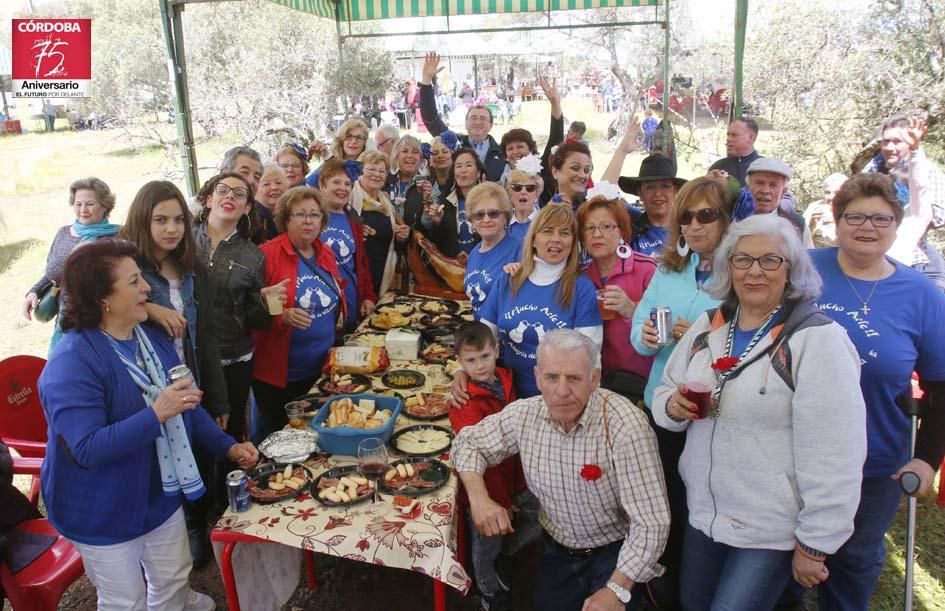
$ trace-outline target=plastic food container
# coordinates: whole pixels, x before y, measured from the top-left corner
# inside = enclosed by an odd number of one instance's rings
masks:
[[[385,345],[388,355],[391,360],[417,360],[419,351],[420,341],[420,334],[416,331],[404,329],[392,329],[386,334]]]
[[[403,408],[403,402],[401,398],[364,393],[362,394],[332,396],[321,408],[318,413],[311,421],[310,425],[319,435],[319,445],[323,451],[333,454],[356,456],[359,443],[364,439],[375,437],[381,438],[386,444],[389,440],[393,431],[395,423]],[[381,410],[391,410],[392,414],[390,419],[382,427],[371,429],[365,429],[349,427],[330,427],[324,426],[328,418],[331,404],[343,398],[349,398],[358,403],[362,399],[374,400],[376,409]]]

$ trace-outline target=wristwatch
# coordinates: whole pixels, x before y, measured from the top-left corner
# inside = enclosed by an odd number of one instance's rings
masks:
[[[607,581],[606,587],[612,591],[617,597],[620,602],[625,605],[631,601],[631,591],[612,581]]]

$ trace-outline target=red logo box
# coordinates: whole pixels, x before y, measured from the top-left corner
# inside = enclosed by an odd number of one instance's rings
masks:
[[[87,97],[90,91],[91,77],[91,19],[12,19],[12,77],[15,97]]]

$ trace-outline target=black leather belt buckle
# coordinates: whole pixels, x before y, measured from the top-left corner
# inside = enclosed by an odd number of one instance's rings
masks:
[[[601,552],[605,546],[590,548],[570,548],[563,545],[558,542],[546,532],[543,531],[545,541],[574,560],[575,559],[582,560],[590,558]]]

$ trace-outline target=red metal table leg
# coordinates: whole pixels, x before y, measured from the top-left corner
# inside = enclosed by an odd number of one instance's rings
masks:
[[[446,586],[442,581],[434,580],[434,611],[446,611]]]
[[[466,538],[466,528],[464,508],[457,503],[457,554],[460,564],[466,569],[466,564],[467,552],[466,547],[467,543]]]
[[[235,542],[224,542],[222,550],[222,564],[221,571],[224,584],[228,607],[230,611],[241,611],[232,563],[232,557],[236,544]]]
[[[304,550],[303,553],[305,560],[308,583],[309,589],[313,591],[317,589],[317,580],[316,576],[314,552],[310,550]]]

